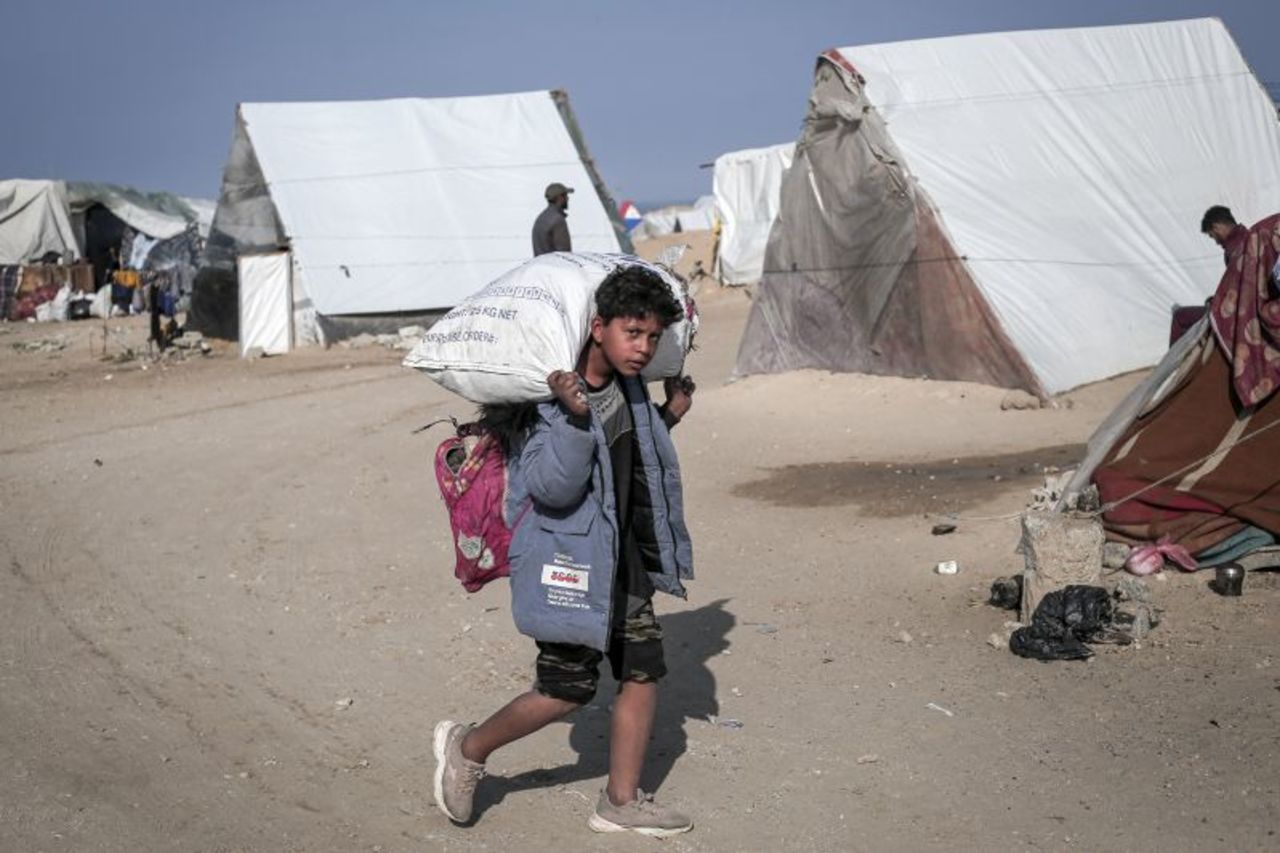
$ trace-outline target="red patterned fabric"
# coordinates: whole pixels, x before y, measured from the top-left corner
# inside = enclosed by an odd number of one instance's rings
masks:
[[[1271,396],[1280,386],[1280,296],[1270,278],[1280,252],[1280,213],[1260,221],[1247,230],[1239,226],[1229,237],[1226,245],[1227,267],[1211,303],[1210,316],[1216,338],[1231,364],[1231,381],[1240,403],[1245,406],[1254,406]]]
[[[484,432],[477,437],[463,434],[465,426],[458,435],[444,440],[438,447],[435,458],[435,471],[441,494],[448,510],[455,544],[455,574],[468,592],[474,592],[493,579],[509,576],[508,551],[513,533],[504,521],[504,506],[507,494],[507,475],[506,458],[494,433]]]

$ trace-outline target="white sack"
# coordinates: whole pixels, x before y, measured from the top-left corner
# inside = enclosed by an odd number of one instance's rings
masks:
[[[68,320],[69,314],[69,304],[71,296],[71,289],[69,285],[63,285],[52,300],[41,304],[36,307],[35,318],[37,322],[64,322]]]
[[[90,316],[98,318],[107,318],[110,316],[111,300],[111,285],[105,285],[98,289],[93,298],[90,310]]]
[[[545,378],[555,370],[572,371],[589,335],[590,321],[595,312],[594,292],[609,274],[621,266],[640,265],[660,275],[686,310],[686,317],[666,329],[653,359],[643,373],[648,380],[680,374],[697,328],[697,318],[682,283],[667,271],[635,257],[620,254],[554,253],[536,257],[507,273],[467,299],[434,324],[404,360],[405,366],[421,369],[441,385],[475,403],[507,403],[545,400],[552,397]]]

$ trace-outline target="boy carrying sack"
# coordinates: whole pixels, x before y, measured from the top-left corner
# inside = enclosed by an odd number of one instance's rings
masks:
[[[640,374],[653,357],[664,329],[684,316],[684,310],[660,276],[642,266],[624,266],[611,273],[598,288],[588,341],[573,372],[555,371],[546,378],[554,399],[537,405],[532,425],[512,443],[505,515],[513,530],[509,551],[514,618],[520,631],[535,638],[537,649],[535,684],[477,726],[443,720],[434,728],[435,798],[442,811],[456,823],[470,821],[474,791],[490,754],[587,704],[596,692],[600,665],[606,658],[619,685],[611,719],[608,782],[587,825],[596,832],[632,831],[651,836],[667,836],[691,830],[692,821],[638,789],[656,709],[658,681],[666,674],[661,633],[651,601],[655,589],[684,597],[683,579],[692,579],[692,548],[685,522],[678,459],[668,431],[690,410],[695,385],[685,376],[665,380],[666,404],[655,407]]]

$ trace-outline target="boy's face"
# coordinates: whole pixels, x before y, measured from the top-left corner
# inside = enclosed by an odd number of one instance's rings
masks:
[[[653,315],[638,317],[616,317],[606,323],[597,315],[592,319],[591,330],[592,338],[601,349],[606,360],[615,372],[628,377],[637,376],[653,357],[664,330],[662,323]]]

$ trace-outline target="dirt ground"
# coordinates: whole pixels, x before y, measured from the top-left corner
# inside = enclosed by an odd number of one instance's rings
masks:
[[[399,353],[380,349],[302,351],[284,357],[242,362],[229,347],[183,361],[102,361],[103,323],[0,327],[0,851],[937,850],[1260,850],[1280,848],[1280,658],[1275,641],[1280,589],[1266,577],[1252,578],[1242,599],[1218,598],[1198,575],[1152,582],[1165,619],[1141,646],[1103,647],[1090,663],[1036,664],[987,644],[1012,615],[984,605],[990,581],[1020,569],[1014,520],[1046,466],[1068,465],[1097,422],[1140,377],[1130,375],[1071,393],[1071,407],[1001,412],[1001,390],[966,384],[805,372],[727,382],[750,294],[707,286],[701,293],[704,327],[690,369],[700,382],[695,409],[677,431],[698,572],[688,601],[659,598],[670,667],[645,785],[696,817],[694,832],[664,842],[591,834],[584,825],[604,777],[609,685],[579,714],[493,756],[472,827],[453,827],[432,804],[430,732],[438,718],[479,719],[531,683],[532,642],[514,632],[504,583],[467,595],[452,577],[447,522],[432,479],[431,454],[442,433],[410,434],[414,427],[469,406],[399,365]],[[143,324],[115,319],[105,327],[108,358],[142,346]],[[30,353],[12,345],[65,335],[65,349]],[[929,533],[946,512],[960,515],[953,535]],[[941,559],[959,560],[960,575],[933,574]]]

